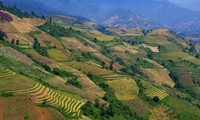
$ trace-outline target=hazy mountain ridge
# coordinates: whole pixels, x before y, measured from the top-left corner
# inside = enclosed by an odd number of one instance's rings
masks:
[[[119,18],[125,18],[121,21],[122,20],[117,20],[115,21],[111,24],[103,24],[110,26],[127,27],[131,28],[132,27],[139,27],[143,28],[144,27],[143,23],[148,22],[147,25],[153,26],[153,25],[157,27],[158,25],[159,24],[172,29],[190,32],[199,31],[200,12],[191,11],[177,6],[174,4],[166,0],[161,1],[145,0],[127,0],[126,2],[119,0],[103,0],[99,1],[89,0],[53,0],[49,1],[43,0],[32,0],[28,2],[32,2],[36,4],[42,4],[43,6],[47,6],[53,9],[48,12],[45,14],[57,13],[59,10],[60,14],[75,15],[85,17],[95,21],[95,22],[100,23],[104,23],[114,16],[113,14],[117,13]],[[139,18],[140,19],[135,18],[135,20],[130,21],[131,18],[136,15],[141,17],[142,18],[147,18],[150,20],[145,21]],[[20,8],[19,1],[17,0],[11,0],[9,3],[16,3]],[[124,10],[123,14],[120,14],[119,8]],[[25,4],[28,3],[23,1],[22,4]],[[128,12],[132,11],[132,13],[131,14]],[[114,9],[115,13],[112,12]],[[4,1],[8,3],[7,1],[3,0]],[[126,15],[126,17],[123,16]],[[137,22],[140,21],[141,20],[141,22]],[[42,8],[37,8],[40,9]]]

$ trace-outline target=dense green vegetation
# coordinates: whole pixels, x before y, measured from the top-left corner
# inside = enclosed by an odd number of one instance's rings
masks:
[[[72,85],[78,88],[82,88],[82,87],[81,83],[77,80],[79,78],[75,77],[72,77],[72,78],[68,80],[65,84],[68,85]]]
[[[42,47],[38,41],[38,39],[36,38],[34,38],[34,42],[33,47],[38,53],[44,56],[48,57],[48,53],[45,47]]]
[[[139,118],[134,114],[130,111],[129,107],[125,106],[122,102],[116,99],[117,98],[113,96],[113,92],[111,88],[106,84],[102,84],[102,88],[106,89],[107,94],[102,98],[110,104],[109,106],[103,105],[105,104],[100,104],[99,100],[97,99],[95,100],[95,104],[91,104],[93,103],[89,101],[82,107],[83,114],[90,117],[94,119],[108,120],[112,119],[129,120],[137,119],[137,120],[141,119]]]
[[[11,93],[6,92],[4,91],[0,91],[0,97],[10,97],[14,95]]]
[[[31,31],[29,34],[29,36],[35,39],[36,38],[35,35],[41,34],[41,31]]]
[[[103,105],[105,104],[100,104],[99,100],[97,99],[95,100],[95,104],[93,104],[90,101],[86,103],[82,109],[84,115],[89,116],[94,119],[96,118],[99,119],[105,120],[109,119],[113,119],[113,120],[118,118],[124,120],[141,119],[135,115],[137,114],[132,113],[132,112],[129,108],[129,107],[123,104],[122,101],[119,100],[115,97],[113,89],[107,84],[103,82],[106,81],[101,77],[93,74],[91,73],[90,73],[86,75],[106,92],[106,95],[102,98],[110,104],[109,106]]]
[[[8,35],[4,34],[6,33],[0,30],[0,41],[4,41],[7,36]]]
[[[138,63],[138,65],[142,66],[144,68],[153,68],[155,66],[153,64],[148,62],[148,61],[140,59],[141,58],[137,58],[136,60]]]
[[[80,33],[80,31],[76,31],[71,28],[67,29],[63,27],[59,26],[55,24],[53,24],[50,22],[46,22],[46,23],[38,27],[40,29],[43,31],[47,32],[48,33],[54,37],[58,38],[61,37],[71,37],[75,36]]]
[[[4,67],[9,69],[17,73],[21,74],[30,78],[45,78],[46,76],[45,74],[37,70],[36,68],[30,67],[30,65],[23,63],[19,61],[13,59],[9,57],[1,56],[0,57],[0,65],[4,66]]]
[[[57,69],[59,68],[54,68],[52,72],[56,75],[60,76],[61,77],[73,77],[75,76],[71,73],[63,70]]]
[[[100,63],[103,61],[92,54],[93,53],[87,52],[81,52],[81,57],[82,55],[83,60],[92,60],[96,61]]]
[[[19,17],[20,18],[30,18],[37,17],[37,15],[33,12],[29,13],[27,12],[23,12],[15,6],[15,5],[11,7],[12,6],[7,6],[2,3],[2,1],[0,1],[0,10],[8,11],[8,12],[13,14]]]
[[[108,31],[107,31],[105,26],[100,25],[97,27],[97,31],[98,30],[103,33],[109,35],[113,35],[113,33]]]
[[[200,78],[200,68],[196,68],[198,69],[193,73],[193,78]]]

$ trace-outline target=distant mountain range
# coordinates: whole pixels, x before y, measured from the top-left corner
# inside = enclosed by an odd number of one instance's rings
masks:
[[[99,1],[93,0],[2,0],[6,3],[11,5],[16,4],[16,6],[24,10],[29,11],[34,11],[39,14],[54,14],[73,15],[85,17],[90,19],[96,22],[104,25],[111,26],[130,28],[136,27],[139,28],[147,28],[147,29],[151,28],[166,27],[180,32],[184,31],[185,32],[198,33],[200,30],[200,12],[192,11],[179,7],[172,3],[166,0],[161,1],[155,0],[125,0],[127,1],[119,0],[97,0]]]

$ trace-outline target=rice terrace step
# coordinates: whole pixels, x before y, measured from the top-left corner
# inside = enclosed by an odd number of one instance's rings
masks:
[[[80,115],[81,110],[80,109],[85,103],[85,102],[77,100],[61,94],[56,92],[55,91],[48,88],[38,83],[36,85],[30,88],[22,90],[8,91],[15,94],[16,95],[26,95],[30,97],[36,104],[40,104],[44,103],[50,105],[61,108],[69,115],[73,116],[74,117],[79,117]]]

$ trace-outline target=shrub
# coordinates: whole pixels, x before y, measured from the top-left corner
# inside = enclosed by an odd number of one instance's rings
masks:
[[[40,44],[37,38],[34,38],[34,42],[33,47],[38,53],[44,56],[48,57],[48,53],[46,49],[40,45]]]
[[[4,91],[0,91],[0,97],[9,97],[14,95],[11,93],[6,92]]]
[[[158,103],[160,101],[159,97],[155,96],[153,99],[154,102]]]
[[[4,41],[7,36],[6,33],[0,30],[0,41]]]
[[[52,72],[56,75],[60,76],[61,77],[73,77],[75,76],[71,73],[63,70],[57,69],[59,68],[54,68]]]
[[[77,77],[73,77],[73,78],[67,81],[66,84],[67,85],[72,85],[78,88],[82,88],[82,87],[81,83],[77,80]]]

